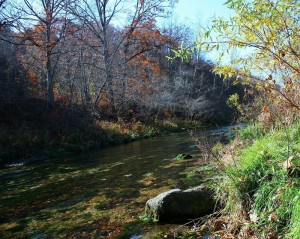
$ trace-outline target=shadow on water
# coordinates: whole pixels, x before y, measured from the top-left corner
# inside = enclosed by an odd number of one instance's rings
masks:
[[[143,214],[145,202],[150,198],[166,190],[173,188],[183,188],[195,186],[203,180],[204,174],[196,174],[194,178],[188,177],[189,173],[201,165],[200,154],[188,134],[175,134],[162,137],[139,141],[124,145],[117,146],[60,160],[35,163],[25,165],[21,164],[6,168],[0,170],[1,189],[0,206],[0,238],[128,238],[128,230],[133,235],[139,231],[164,230],[165,226],[153,225],[146,225],[139,220],[139,216]],[[172,159],[180,153],[187,153],[194,156],[192,160],[178,161]],[[202,131],[197,134],[205,134],[212,131]]]

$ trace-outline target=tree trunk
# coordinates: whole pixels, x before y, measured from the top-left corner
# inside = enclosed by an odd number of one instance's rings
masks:
[[[47,95],[46,100],[48,108],[49,107],[53,107],[55,106],[54,93],[53,88],[54,90],[54,85],[53,76],[51,70],[51,66],[49,70],[47,66]]]
[[[108,87],[108,101],[109,105],[113,110],[115,109],[114,98],[113,79],[112,68],[111,59],[108,48],[108,44],[106,34],[104,34],[103,49],[104,47],[104,60],[105,68],[106,80]]]
[[[126,57],[128,49],[127,48],[127,44],[125,44],[124,49],[124,59],[123,64],[122,81],[122,85],[121,102],[121,114],[123,114],[125,110],[126,93],[127,83],[127,73],[126,68],[127,70],[126,66],[127,62]]]
[[[51,61],[51,50],[49,49],[47,49],[46,54],[46,72],[47,90],[47,94],[46,98],[47,108],[48,110],[48,107],[54,107],[55,103],[54,96],[54,88],[53,71]],[[50,41],[50,35],[49,37],[49,43]],[[50,34],[50,29],[49,31],[49,36]]]
[[[51,42],[51,25],[52,15],[51,11],[47,12],[46,13],[46,39],[45,45],[46,51],[46,63],[47,91],[47,95],[46,99],[47,105],[47,111],[49,106],[53,108],[55,104],[54,95],[54,89],[53,72],[51,60],[52,49]],[[51,9],[51,5],[50,1],[46,1],[47,9]]]

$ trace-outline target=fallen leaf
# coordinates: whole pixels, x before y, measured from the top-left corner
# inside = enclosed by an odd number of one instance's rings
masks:
[[[278,166],[279,166],[286,170],[290,169],[292,166],[292,161],[294,158],[294,157],[292,154],[288,159],[278,164]]]

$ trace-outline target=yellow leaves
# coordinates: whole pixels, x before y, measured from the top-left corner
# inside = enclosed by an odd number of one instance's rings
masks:
[[[230,49],[239,51],[243,48],[250,48],[253,50],[246,53],[249,57],[245,63],[241,61],[247,58],[242,54],[230,55],[227,53],[231,61],[239,62],[234,67],[245,66],[253,73],[270,72],[277,78],[275,84],[281,80],[285,83],[283,79],[279,79],[280,74],[283,72],[290,75],[294,72],[299,72],[299,59],[293,50],[298,48],[299,38],[299,24],[297,18],[292,16],[300,11],[300,5],[297,1],[287,0],[283,3],[280,1],[261,1],[229,0],[224,4],[234,9],[237,14],[228,20],[216,18],[213,22],[212,33],[209,31],[204,35],[207,40],[210,35],[214,37],[212,49],[217,42],[222,42],[227,47],[221,48],[220,55]],[[223,67],[222,71],[219,69],[215,70],[218,74],[230,77],[235,74],[235,71],[227,67]],[[298,76],[292,78],[298,79]]]
[[[239,73],[239,71],[235,68],[234,67],[229,65],[224,65],[226,66],[217,66],[214,68],[214,72],[221,76],[224,76],[226,78],[230,78],[235,75]]]

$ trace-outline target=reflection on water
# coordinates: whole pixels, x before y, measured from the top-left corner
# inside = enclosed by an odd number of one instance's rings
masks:
[[[134,142],[129,144],[104,149],[96,152],[82,154],[75,157],[40,163],[10,165],[0,171],[1,189],[0,208],[0,238],[114,238],[118,235],[122,238],[129,238],[124,229],[132,231],[131,238],[141,238],[139,232],[150,231],[152,226],[142,224],[138,218],[143,213],[145,202],[163,191],[179,187],[183,188],[195,185],[201,181],[201,175],[197,175],[196,180],[186,176],[200,164],[198,151],[188,134],[177,134]],[[193,160],[179,161],[171,160],[180,153],[187,153],[194,156]],[[208,130],[197,133],[201,135],[213,132]],[[157,224],[155,230],[162,230]]]

